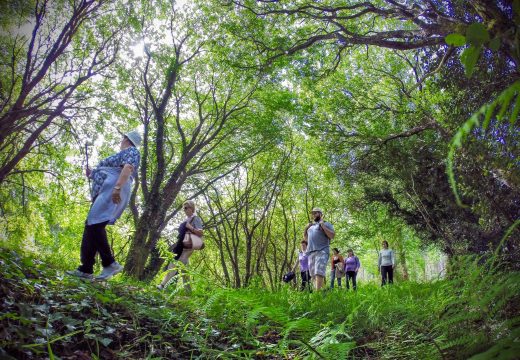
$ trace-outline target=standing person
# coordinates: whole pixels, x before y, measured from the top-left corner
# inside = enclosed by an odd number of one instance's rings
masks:
[[[334,280],[337,279],[338,285],[338,287],[341,287],[341,280],[344,274],[344,259],[340,253],[339,249],[334,247],[333,251],[333,255],[331,259],[331,283],[330,287],[334,289]]]
[[[96,253],[100,254],[103,270],[94,280],[107,280],[124,269],[114,258],[107,239],[106,226],[114,224],[129,203],[133,180],[136,175],[140,160],[140,154],[137,148],[141,142],[141,137],[138,132],[132,131],[125,134],[120,144],[120,152],[102,160],[92,172],[87,166],[86,175],[92,180],[91,191],[92,204],[85,223],[80,252],[81,265],[75,270],[65,272],[69,275],[87,279],[93,279],[93,271]]]
[[[311,214],[314,221],[309,223],[304,230],[304,237],[308,242],[307,250],[309,262],[309,271],[315,289],[318,290],[323,287],[330,250],[330,242],[335,236],[334,228],[332,224],[323,220],[323,211],[319,208],[313,208]]]
[[[393,250],[389,249],[389,244],[385,239],[382,243],[383,249],[379,252],[378,261],[378,267],[380,272],[382,276],[382,282],[381,286],[384,286],[387,282],[388,277],[388,284],[393,284],[393,271],[395,268],[395,256]]]
[[[201,237],[203,236],[203,226],[201,218],[197,215],[195,201],[189,200],[183,203],[183,209],[187,218],[179,225],[178,231],[177,242],[173,250],[176,255],[174,259],[179,261],[187,266],[189,262],[189,258],[192,254],[194,250],[186,247],[183,241],[187,232],[194,234]],[[178,272],[175,262],[171,262],[168,266],[168,272],[165,276],[162,281],[157,287],[159,290],[163,290],[168,283]],[[184,276],[185,287],[189,292],[189,286],[187,282],[187,276]]]
[[[298,255],[298,261],[293,268],[293,272],[299,264],[302,283],[301,286],[301,291],[304,291],[306,289],[310,289],[310,279],[308,259],[308,255],[307,250],[308,242],[304,239],[301,243],[301,248]]]
[[[345,260],[346,283],[347,291],[349,288],[349,280],[352,279],[352,286],[354,291],[357,290],[357,286],[356,279],[358,271],[360,267],[360,262],[358,257],[354,255],[353,249],[347,249],[347,257]]]

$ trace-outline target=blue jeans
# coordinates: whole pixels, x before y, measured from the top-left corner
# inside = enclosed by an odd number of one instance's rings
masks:
[[[331,270],[331,283],[330,287],[333,288],[334,288],[334,281],[336,277],[335,275],[336,273],[336,269],[332,269],[334,270]],[[337,277],[338,287],[341,287],[341,277]]]

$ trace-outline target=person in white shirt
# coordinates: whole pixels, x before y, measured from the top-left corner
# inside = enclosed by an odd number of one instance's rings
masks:
[[[378,268],[382,276],[382,281],[381,286],[383,286],[388,282],[389,284],[393,284],[393,271],[395,268],[395,256],[393,250],[389,249],[389,245],[386,240],[382,242],[383,249],[379,252],[378,261]]]

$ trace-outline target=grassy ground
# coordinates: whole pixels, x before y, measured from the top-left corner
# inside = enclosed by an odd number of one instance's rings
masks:
[[[311,294],[287,289],[274,293],[259,288],[237,289],[219,288],[201,281],[193,283],[193,293],[189,296],[173,287],[165,292],[157,292],[152,284],[136,283],[119,275],[107,284],[93,284],[63,276],[63,270],[7,250],[2,250],[0,256],[2,277],[0,281],[0,358],[63,359],[219,359],[245,358],[260,359],[462,359],[517,358],[520,353],[519,277],[517,273],[501,273],[469,259],[453,272],[453,278],[432,283],[405,283],[383,288],[373,285],[361,286],[357,293],[347,292],[343,289]]]

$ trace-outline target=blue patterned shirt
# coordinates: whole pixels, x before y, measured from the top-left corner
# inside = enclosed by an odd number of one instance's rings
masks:
[[[93,200],[98,195],[106,178],[107,178],[107,174],[102,171],[100,171],[99,167],[112,167],[116,168],[123,167],[127,164],[132,165],[134,169],[134,173],[133,176],[135,177],[140,161],[140,154],[136,147],[131,146],[126,149],[121,151],[102,160],[92,172],[90,178],[93,180],[92,185],[91,194]]]

